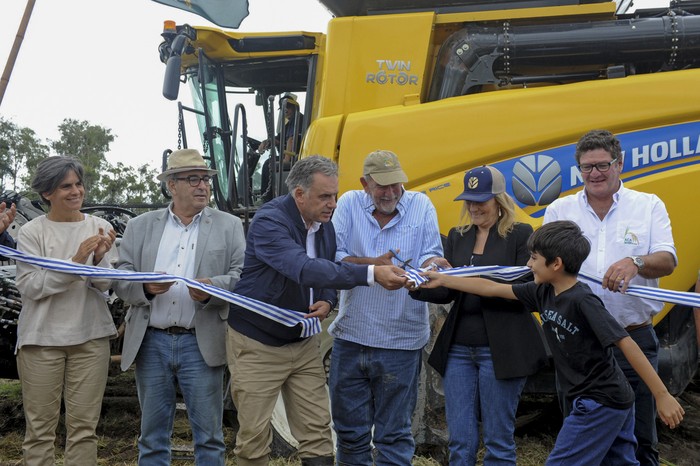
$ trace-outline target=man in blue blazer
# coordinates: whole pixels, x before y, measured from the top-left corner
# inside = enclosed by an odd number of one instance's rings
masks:
[[[224,465],[225,455],[222,426],[224,393],[223,380],[226,361],[225,338],[229,306],[227,302],[198,290],[191,289],[181,282],[157,283],[122,282],[115,283],[116,293],[130,306],[126,321],[121,367],[126,371],[134,362],[137,388],[142,414],[139,442],[139,464],[170,464],[170,443],[176,403],[176,389],[178,385],[183,395],[193,434],[196,465]],[[159,181],[165,181],[173,200],[167,208],[141,215],[129,221],[120,245],[118,269],[145,272],[157,271],[193,279],[232,291],[242,271],[245,241],[241,220],[237,217],[209,208],[211,178],[216,172],[208,168],[203,158],[196,150],[186,149],[173,152],[169,157],[167,170],[158,176]]]
[[[298,312],[300,317],[325,319],[337,303],[336,289],[348,289],[358,286],[382,286],[388,289],[399,289],[406,283],[403,270],[391,265],[362,265],[336,261],[336,234],[330,219],[336,206],[338,190],[338,168],[332,161],[320,156],[307,156],[294,165],[286,181],[290,194],[275,198],[258,210],[249,228],[243,273],[233,292],[267,303]],[[300,325],[290,327],[231,304],[228,335],[229,368],[232,375],[232,396],[238,411],[239,428],[235,451],[238,466],[267,466],[272,438],[270,419],[279,394],[283,397],[291,432],[299,443],[298,453],[302,466],[332,466],[334,462],[326,378],[319,352],[319,336],[302,337]]]

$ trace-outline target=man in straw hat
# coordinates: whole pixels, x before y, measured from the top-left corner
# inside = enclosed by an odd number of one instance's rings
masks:
[[[170,464],[170,445],[176,401],[176,389],[178,385],[183,395],[193,434],[196,465],[224,465],[225,451],[222,427],[224,390],[223,381],[226,360],[225,339],[228,303],[199,290],[190,289],[181,282],[155,283],[139,283],[122,281],[115,284],[116,292],[130,307],[127,317],[121,366],[126,371],[134,362],[137,388],[142,415],[139,442],[139,464]],[[208,207],[211,191],[210,182],[216,172],[210,169],[198,151],[191,149],[173,151],[168,160],[167,169],[156,178],[167,185],[173,200],[167,208],[143,214],[129,221],[120,246],[119,269],[143,272],[158,271],[193,279],[231,291],[242,271],[245,241],[242,223],[237,217]]]

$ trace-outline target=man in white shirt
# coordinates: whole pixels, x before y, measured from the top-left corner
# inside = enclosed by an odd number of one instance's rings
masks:
[[[602,278],[602,286],[588,282],[592,289],[602,300],[608,310],[642,349],[654,368],[658,370],[658,340],[652,325],[652,317],[663,308],[663,303],[634,297],[624,294],[630,284],[658,287],[658,278],[671,274],[678,263],[668,214],[663,202],[656,195],[630,190],[619,180],[624,163],[620,142],[613,134],[604,130],[594,130],[587,133],[578,141],[575,156],[585,186],[581,192],[557,200],[546,208],[544,223],[560,220],[570,220],[577,223],[591,243],[591,253],[582,265],[581,272]],[[635,435],[638,441],[637,458],[641,465],[659,465],[655,420],[656,409],[653,397],[646,386],[639,378],[619,350],[614,348],[615,356],[635,391]]]

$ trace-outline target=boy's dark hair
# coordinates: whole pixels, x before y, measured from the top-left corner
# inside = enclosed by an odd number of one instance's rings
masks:
[[[546,265],[550,264],[559,256],[567,273],[574,275],[578,273],[583,262],[589,254],[591,248],[590,243],[576,223],[568,221],[555,221],[544,225],[534,232],[530,237],[527,245],[529,250],[544,257]]]

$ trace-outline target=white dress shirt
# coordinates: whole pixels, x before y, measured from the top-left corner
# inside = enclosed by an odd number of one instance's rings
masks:
[[[636,191],[625,188],[621,182],[620,188],[613,196],[613,204],[602,221],[588,202],[585,190],[557,200],[547,207],[544,217],[544,223],[560,220],[570,220],[576,223],[591,242],[591,252],[581,267],[581,271],[602,279],[610,265],[626,257],[637,255],[641,256],[663,251],[671,253],[677,263],[677,257],[672,235],[670,220],[665,205],[656,195]],[[644,323],[663,308],[663,302],[644,299],[610,291],[599,285],[587,281],[594,293],[600,297],[608,310],[623,327]],[[649,279],[638,275],[631,280],[631,284],[658,287],[659,279]]]
[[[194,273],[196,248],[201,212],[197,214],[189,225],[184,225],[169,207],[169,214],[158,249],[154,270],[188,278],[195,278]],[[194,328],[195,302],[190,296],[187,286],[181,282],[175,282],[168,291],[155,297],[152,302],[149,326],[163,329],[173,326],[189,328]]]

